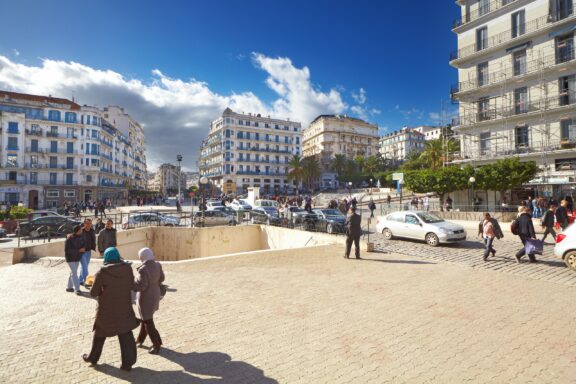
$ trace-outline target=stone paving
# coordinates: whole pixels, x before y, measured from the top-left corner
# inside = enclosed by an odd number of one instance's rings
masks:
[[[89,350],[95,302],[87,297],[79,297],[64,291],[68,268],[61,259],[44,259],[32,264],[21,264],[0,269],[0,328],[4,330],[0,351],[0,382],[5,383],[455,383],[574,383],[576,376],[575,289],[568,280],[552,282],[478,267],[479,262],[465,259],[467,252],[455,247],[433,249],[416,243],[395,241],[382,246],[389,251],[394,247],[405,253],[422,253],[417,257],[388,253],[373,253],[365,256],[367,260],[344,260],[341,247],[325,246],[295,251],[289,256],[262,252],[233,257],[164,264],[169,290],[155,319],[166,345],[160,356],[149,355],[141,348],[137,363],[129,374],[119,370],[119,349],[117,340],[108,339],[99,365],[93,369],[80,360],[80,354]],[[554,266],[543,264],[537,268],[561,270]],[[480,249],[474,249],[472,254],[481,260]],[[99,267],[96,260],[90,267],[94,270]]]

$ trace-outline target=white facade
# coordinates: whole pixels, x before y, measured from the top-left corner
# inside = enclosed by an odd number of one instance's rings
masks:
[[[574,50],[574,32],[576,24],[572,0],[513,0],[497,1],[459,0],[463,17],[455,26],[454,31],[458,36],[458,50],[451,55],[451,65],[458,69],[459,83],[452,91],[453,97],[459,101],[459,117],[453,124],[455,133],[459,135],[462,152],[455,163],[485,164],[495,160],[513,156],[537,162],[542,172],[531,184],[545,194],[564,194],[576,181],[576,132],[573,128],[576,123],[576,58]]]
[[[293,155],[301,155],[301,123],[285,120],[281,120],[262,116],[258,114],[242,114],[234,112],[228,107],[220,117],[211,123],[208,138],[203,141],[201,149],[200,174],[209,178],[212,183],[225,192],[230,193],[245,191],[249,187],[260,187],[263,192],[273,193],[285,191],[289,186],[287,176],[290,168],[289,163]]]
[[[420,133],[424,135],[424,138],[426,141],[439,139],[442,138],[443,131],[443,127],[433,126],[421,126],[413,128],[413,130]]]
[[[408,158],[411,153],[416,152],[418,153],[423,151],[426,138],[425,134],[412,128],[406,127],[385,135],[380,139],[380,153],[382,154],[383,158],[391,160],[394,162],[402,162]]]
[[[149,190],[159,191],[163,196],[174,195],[178,194],[173,192],[178,191],[178,181],[180,177],[181,192],[186,191],[186,173],[182,172],[179,176],[179,167],[172,164],[165,163],[160,166],[153,179],[149,181]]]

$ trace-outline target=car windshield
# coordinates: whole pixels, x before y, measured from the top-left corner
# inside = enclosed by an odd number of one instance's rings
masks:
[[[243,199],[239,200],[239,203],[243,205],[249,205],[249,203],[245,200],[241,200]]]
[[[320,211],[326,215],[331,216],[344,216],[341,212],[335,209],[327,209],[326,210],[322,210]]]
[[[444,222],[444,220],[432,214],[428,213],[417,213],[417,215],[420,219],[426,223],[435,223]]]
[[[217,201],[211,201],[206,204],[208,204],[212,206],[222,206],[221,202]]]
[[[291,212],[304,212],[305,210],[303,208],[295,207],[291,207],[289,208]]]

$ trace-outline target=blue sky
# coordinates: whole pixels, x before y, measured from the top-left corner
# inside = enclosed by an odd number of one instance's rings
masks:
[[[162,139],[167,132],[158,125],[170,125],[169,133],[190,137],[185,158],[195,157],[199,140],[207,129],[207,121],[215,118],[223,105],[230,103],[238,109],[260,108],[272,113],[293,114],[292,118],[304,120],[315,113],[341,112],[364,117],[386,129],[437,123],[442,98],[450,111],[455,109],[448,102],[450,84],[456,82],[456,71],[448,65],[449,52],[457,46],[455,36],[450,29],[452,21],[458,17],[458,8],[453,1],[365,1],[260,0],[162,1],[143,6],[141,1],[38,1],[20,0],[0,4],[4,17],[0,45],[0,87],[24,92],[49,93],[63,97],[74,95],[83,103],[100,105],[109,103],[125,105],[130,113],[145,123],[153,137]],[[153,163],[163,162],[165,156],[173,156],[173,146],[184,152],[181,141],[167,141],[155,149],[149,139],[150,157]],[[173,107],[169,99],[184,96],[196,100]],[[150,94],[142,99],[152,107],[141,110],[137,92]],[[199,112],[186,115],[186,109]],[[160,89],[149,90],[156,84]]]

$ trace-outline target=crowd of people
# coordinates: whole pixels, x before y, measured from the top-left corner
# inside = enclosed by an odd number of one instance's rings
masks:
[[[76,217],[79,217],[87,212],[94,212],[94,216],[97,217],[99,216],[106,217],[106,210],[111,211],[113,207],[112,201],[109,199],[98,201],[87,201],[77,202],[72,204],[65,202],[63,206],[64,214],[66,216],[72,215]]]
[[[86,218],[82,224],[75,227],[72,234],[65,240],[65,257],[70,270],[66,291],[82,295],[81,286],[89,290],[90,295],[97,299],[98,303],[93,328],[93,338],[90,352],[81,356],[84,361],[93,365],[97,364],[102,352],[106,338],[118,336],[122,359],[121,370],[130,371],[137,358],[137,347],[142,347],[148,335],[152,343],[149,353],[158,355],[163,341],[153,321],[154,313],[158,310],[161,296],[161,283],[165,280],[161,264],[157,262],[151,249],[143,248],[137,253],[141,262],[135,277],[131,263],[124,260],[117,249],[117,237],[113,221],[109,219],[104,225],[100,218],[94,228],[91,218]],[[103,264],[91,280],[88,269],[92,252],[97,250],[103,260]],[[136,292],[136,304],[141,318],[137,318],[132,306],[132,291]],[[138,337],[134,339],[133,330],[140,326]]]

